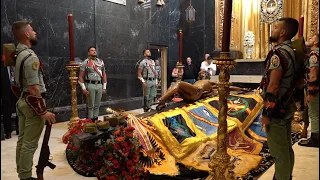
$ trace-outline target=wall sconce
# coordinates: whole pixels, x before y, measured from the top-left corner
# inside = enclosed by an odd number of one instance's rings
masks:
[[[165,4],[164,0],[157,0],[157,4],[155,5],[160,6],[166,5]]]
[[[196,11],[191,4],[191,0],[190,1],[190,3],[188,7],[185,11],[186,11],[186,21],[189,23],[191,23],[195,21],[195,13]]]

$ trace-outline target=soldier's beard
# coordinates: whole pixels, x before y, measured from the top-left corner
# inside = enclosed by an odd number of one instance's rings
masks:
[[[273,43],[278,41],[279,38],[277,37],[270,36],[269,38],[269,42]]]
[[[37,39],[30,39],[30,42],[32,46],[36,46],[38,43]]]

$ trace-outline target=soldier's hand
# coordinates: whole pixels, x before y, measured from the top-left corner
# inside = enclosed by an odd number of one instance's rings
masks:
[[[83,93],[86,95],[90,94],[89,93],[89,91],[87,90],[83,90]]]
[[[104,95],[106,93],[106,89],[103,89],[102,92]]]
[[[50,112],[46,112],[45,114],[40,117],[44,119],[45,119],[49,125],[54,124],[56,122],[55,115],[55,114]]]
[[[146,85],[147,87],[146,82],[143,82],[142,84],[145,89]]]
[[[262,116],[260,122],[264,125],[268,125],[270,122],[270,118],[265,116]]]
[[[312,102],[315,98],[315,96],[309,94],[307,97],[307,102]]]

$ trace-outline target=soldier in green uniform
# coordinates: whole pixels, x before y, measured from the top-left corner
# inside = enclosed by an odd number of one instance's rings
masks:
[[[151,55],[151,51],[147,49],[143,51],[144,58],[139,64],[139,66],[137,72],[138,79],[142,82],[144,101],[143,106],[144,112],[147,112],[151,110],[151,106],[152,102],[156,96],[156,83],[157,73],[155,69],[155,64],[154,60],[150,59]]]
[[[307,73],[308,88],[307,86],[308,92],[307,98],[308,104],[308,114],[310,118],[311,124],[311,137],[306,140],[301,140],[298,144],[302,146],[315,147],[319,147],[319,46],[319,34],[316,34],[309,40],[308,45],[311,46],[311,50],[310,57],[307,63]]]
[[[33,29],[29,22],[23,21],[13,22],[12,29],[14,36],[18,41],[19,43],[16,50],[15,83],[22,88],[21,94],[16,105],[17,113],[19,120],[19,129],[20,133],[18,139],[16,150],[16,162],[18,175],[20,179],[28,180],[37,179],[32,177],[33,156],[38,146],[38,142],[43,129],[44,128],[45,120],[50,124],[55,123],[55,114],[51,113],[46,110],[45,99],[46,88],[44,84],[42,66],[41,68],[39,59],[35,53],[31,48],[32,46],[37,44],[36,32]]]
[[[299,64],[297,64],[295,60],[295,53],[291,46],[291,40],[296,34],[298,30],[298,21],[292,18],[282,18],[274,24],[271,37],[269,38],[271,42],[276,44],[274,48],[269,53],[266,59],[266,67],[264,76],[261,83],[262,88],[262,96],[264,100],[264,107],[262,113],[261,123],[266,125],[267,141],[270,152],[275,161],[275,174],[274,179],[283,180],[288,180],[292,178],[292,172],[294,164],[294,154],[291,141],[291,123],[295,110],[295,104],[292,96],[289,95],[292,91],[294,83],[295,73],[294,75],[295,70],[299,70],[299,67],[304,67]]]
[[[102,96],[102,94],[106,94],[107,81],[107,77],[103,60],[97,58],[96,48],[94,47],[89,47],[88,50],[88,58],[84,61],[83,61],[81,67],[80,65],[79,82],[84,94],[87,96],[88,100],[88,118],[92,119],[94,121],[98,120],[100,104]]]

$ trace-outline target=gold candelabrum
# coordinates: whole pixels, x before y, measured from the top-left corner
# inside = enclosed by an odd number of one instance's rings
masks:
[[[219,106],[220,108],[218,118],[219,127],[218,125],[217,145],[217,149],[215,153],[211,156],[209,166],[212,170],[206,180],[218,180],[235,179],[233,171],[234,165],[230,161],[230,156],[227,152],[227,113],[228,107],[227,102],[227,98],[230,93],[231,82],[229,82],[230,76],[229,70],[236,66],[236,62],[230,56],[230,52],[220,52],[220,58],[214,60],[214,62],[220,70],[219,77],[218,87],[219,99]]]
[[[79,68],[79,65],[74,61],[75,57],[74,52],[74,40],[73,21],[73,15],[68,13],[69,36],[70,56],[70,60],[68,66],[67,64],[66,69],[70,72],[69,76],[71,88],[71,104],[72,114],[70,120],[70,121],[68,124],[68,131],[64,134],[63,139],[68,134],[70,129],[73,128],[75,123],[79,120],[78,113],[77,102],[77,98],[76,87],[78,78],[77,76],[77,72]]]
[[[179,61],[178,61],[175,67],[178,69],[177,77],[176,81],[181,81],[183,76],[183,71],[184,65]]]
[[[70,62],[66,67],[67,70],[70,71],[69,77],[70,81],[71,89],[71,103],[72,113],[70,121],[68,124],[69,129],[71,129],[75,123],[79,120],[78,114],[77,101],[77,93],[76,88],[78,80],[77,74],[78,68],[79,70],[79,65],[74,62],[75,61],[70,61]]]

